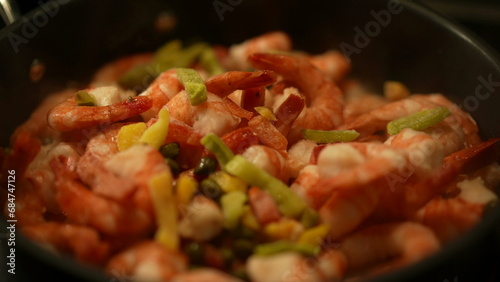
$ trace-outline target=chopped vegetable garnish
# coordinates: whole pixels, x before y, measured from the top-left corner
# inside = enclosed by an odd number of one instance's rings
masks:
[[[196,166],[193,171],[195,175],[205,176],[208,175],[216,170],[217,166],[218,165],[216,160],[210,157],[202,157]]]
[[[274,240],[294,240],[302,233],[304,229],[302,225],[298,221],[291,219],[287,218],[283,218],[277,222],[272,222],[265,226],[264,230],[264,234],[270,238]]]
[[[177,204],[173,193],[172,180],[172,175],[168,172],[164,172],[157,175],[150,180],[149,185],[157,222],[158,228],[155,235],[155,240],[156,240],[168,248],[173,250],[177,250],[179,246],[179,239],[177,229]]]
[[[240,178],[250,184],[261,188],[267,191],[276,202],[281,213],[286,216],[291,217],[298,217],[306,207],[306,203],[297,195],[289,189],[287,185],[272,176],[265,171],[257,167],[253,164],[247,161],[244,157],[237,155],[225,165],[225,170],[229,173]]]
[[[249,205],[245,205],[244,208],[244,212],[242,216],[242,220],[241,221],[243,225],[244,226],[252,230],[254,230],[256,231],[260,229],[260,225],[250,206]]]
[[[176,175],[175,176],[179,174],[180,170],[179,164],[174,160],[170,158],[166,158],[165,160],[169,167],[170,167],[172,174]]]
[[[74,97],[76,102],[78,106],[97,106],[97,102],[94,96],[86,91],[82,90],[81,90],[77,92]]]
[[[445,107],[437,107],[435,108],[418,112],[412,115],[394,120],[388,123],[387,128],[387,132],[392,135],[398,134],[401,131],[406,128],[410,128],[416,130],[423,130],[432,126],[440,122],[450,115],[452,113]]]
[[[224,227],[227,229],[232,230],[238,226],[240,219],[244,212],[244,205],[247,200],[247,197],[245,193],[240,191],[232,191],[222,196],[220,200],[223,214],[224,216]]]
[[[271,121],[277,121],[277,117],[276,116],[269,108],[261,106],[253,108],[258,112],[258,113],[267,119]]]
[[[164,143],[168,133],[169,123],[169,112],[165,109],[161,109],[158,115],[158,120],[152,125],[148,128],[146,130],[140,138],[139,141],[141,143],[145,143],[157,149],[159,149],[163,143]]]
[[[343,142],[349,142],[355,140],[360,134],[354,130],[333,130],[329,131],[317,130],[305,129],[301,131],[304,139],[312,140],[317,143],[322,143]]]
[[[233,153],[221,139],[216,135],[211,133],[212,134],[208,134],[201,139],[201,144],[205,146],[205,148],[214,154],[222,167],[234,157]]]
[[[177,180],[177,202],[181,205],[187,206],[191,200],[194,194],[198,189],[198,182],[192,177],[185,173],[181,173]]]
[[[140,138],[146,130],[147,128],[146,124],[142,122],[136,123],[122,126],[119,131],[117,137],[117,145],[119,152],[127,149],[134,145],[139,143]]]
[[[205,84],[203,80],[197,71],[193,69],[185,68],[177,68],[177,75],[181,83],[184,85],[186,93],[187,93],[191,104],[195,106],[201,104],[207,100],[207,92]]]
[[[174,142],[172,143],[166,144],[160,147],[160,152],[165,158],[176,159],[180,152],[180,148],[179,143]]]
[[[244,181],[237,177],[231,175],[224,171],[217,171],[209,176],[209,178],[213,180],[220,186],[223,191],[227,193],[227,192],[236,191],[246,192],[248,186]]]
[[[312,227],[318,223],[320,218],[318,213],[314,210],[310,208],[306,208],[303,213],[301,218],[301,222],[302,224],[305,228],[309,228]]]
[[[201,55],[201,54],[208,46],[207,44],[203,42],[198,42],[200,43],[195,43],[182,50],[182,52],[176,56],[176,61],[175,63],[177,67],[183,68],[187,67],[197,58]]]
[[[223,67],[220,64],[214,51],[212,47],[208,47],[203,50],[203,51],[200,58],[200,62],[203,68],[207,70],[211,76],[217,75],[223,73],[224,71]]]
[[[323,224],[307,230],[302,233],[298,240],[299,243],[301,243],[313,245],[317,245],[317,246],[321,244],[326,236],[327,236],[330,229],[330,226],[326,224]]]
[[[314,245],[299,243],[292,242],[288,241],[277,241],[271,243],[263,244],[256,246],[253,252],[258,255],[273,255],[279,253],[290,251],[299,253],[306,256],[313,256],[319,254],[320,248]]]
[[[207,197],[212,199],[216,199],[220,197],[222,193],[222,189],[213,179],[207,178],[201,181],[200,188],[201,193]]]

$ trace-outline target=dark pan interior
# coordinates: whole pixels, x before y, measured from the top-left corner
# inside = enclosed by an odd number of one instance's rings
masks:
[[[45,94],[69,85],[85,85],[89,80],[92,71],[107,61],[132,52],[147,51],[172,38],[181,38],[187,40],[203,39],[209,42],[228,45],[271,30],[284,30],[291,35],[296,48],[315,53],[342,46],[357,49],[350,57],[354,66],[351,76],[357,78],[374,90],[380,91],[384,80],[397,80],[405,82],[414,93],[442,92],[469,111],[478,122],[483,138],[500,136],[500,97],[496,91],[500,85],[500,69],[496,55],[476,39],[449,21],[411,1],[401,1],[404,6],[397,6],[398,1],[345,1],[338,3],[316,0],[309,1],[289,0],[265,1],[223,0],[190,2],[186,1],[134,0],[113,1],[107,0],[61,1],[57,2],[57,12],[47,16],[47,23],[35,25],[34,17],[40,17],[40,10],[31,13],[21,20],[0,32],[0,121],[1,127],[0,144],[6,147],[10,135],[16,126],[23,122]],[[485,254],[491,239],[493,227],[500,219],[500,209],[496,206],[479,226],[437,255],[428,260],[384,278],[392,280],[439,281],[452,280],[450,273],[467,280],[460,267]],[[18,238],[21,259],[28,265],[37,260],[45,260],[39,269],[57,269],[72,276],[94,281],[110,281],[95,270],[82,268],[69,260],[46,253],[22,237]],[[156,18],[162,12],[172,13],[177,19],[177,28],[171,32],[157,32],[154,27]],[[31,82],[28,76],[30,66],[35,58],[46,65],[46,73],[40,82]],[[389,12],[391,18],[377,27],[375,15],[389,10],[388,5],[400,12]],[[371,27],[371,33],[363,43],[356,28],[363,30]],[[26,29],[29,23],[35,26],[35,33]],[[476,271],[482,271],[488,267],[483,264]],[[14,39],[24,38],[21,44]]]

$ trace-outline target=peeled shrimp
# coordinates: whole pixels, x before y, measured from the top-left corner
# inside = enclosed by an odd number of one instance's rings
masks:
[[[110,235],[144,235],[150,232],[153,226],[153,220],[147,212],[135,207],[126,206],[99,196],[90,191],[76,179],[76,172],[66,165],[66,161],[63,156],[52,160],[51,165],[56,177],[55,184],[57,190],[56,199],[61,209],[66,215],[69,222],[88,226],[92,227],[105,234]]]
[[[184,272],[187,268],[187,258],[179,252],[173,251],[154,241],[144,241],[133,246],[116,255],[107,263],[106,272],[120,280],[124,277],[132,277],[138,281],[171,281],[177,274]]]
[[[25,226],[22,227],[23,234],[39,243],[43,246],[63,253],[67,253],[73,256],[78,260],[82,262],[96,264],[101,264],[106,260],[109,255],[110,248],[108,243],[104,242],[96,230],[85,226],[76,225],[56,222],[43,223]]]
[[[255,145],[248,148],[242,155],[246,159],[258,167],[264,170],[273,176],[286,182],[289,178],[289,175],[286,158],[286,153],[283,151],[278,151],[269,147],[261,145]]]
[[[150,109],[141,114],[141,115],[146,121],[156,116],[160,110],[167,102],[184,88],[177,76],[177,69],[171,69],[161,73],[151,84],[146,90],[138,96],[145,96],[150,97],[152,101],[152,105]]]
[[[304,58],[289,55],[277,54],[273,54],[255,53],[248,58],[253,66],[259,69],[270,69],[283,76],[286,81],[294,84],[306,98],[306,107],[301,114],[295,121],[288,136],[287,136],[291,145],[302,138],[300,131],[305,128],[324,130],[329,130],[333,129],[341,124],[343,120],[343,95],[341,91],[333,81],[328,78],[325,74],[315,67]]]
[[[152,100],[148,97],[139,96],[122,101],[111,105],[103,106],[77,106],[74,97],[70,98],[50,110],[47,117],[48,125],[52,128],[59,131],[69,131],[73,130],[106,125],[136,116],[152,107]]]
[[[291,40],[287,34],[280,31],[271,32],[255,37],[237,45],[231,46],[229,50],[229,59],[231,67],[235,69],[240,69],[245,70],[251,68],[247,60],[250,55],[254,53],[262,52],[275,51],[281,51],[286,52],[291,50],[292,46]]]
[[[212,77],[206,81],[207,92],[208,91],[217,95],[222,98],[227,96],[233,92],[237,90],[241,90],[259,87],[262,87],[270,85],[276,82],[277,78],[275,73],[271,71],[267,70],[262,71],[248,72],[234,71],[226,72]]]

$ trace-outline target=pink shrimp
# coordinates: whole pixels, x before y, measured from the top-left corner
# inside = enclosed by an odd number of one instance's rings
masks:
[[[116,255],[107,263],[106,270],[107,273],[119,279],[126,277],[132,277],[136,280],[145,281],[171,281],[174,277],[187,270],[187,259],[183,254],[169,249],[159,243],[152,241],[145,241],[135,245]]]
[[[232,71],[223,73],[212,77],[206,81],[206,87],[208,91],[217,95],[222,98],[227,96],[236,90],[241,90],[259,87],[263,87],[268,86],[276,82],[277,78],[275,73],[271,71],[267,70],[261,71],[247,72],[237,71]]]
[[[289,169],[290,176],[293,178],[297,178],[301,170],[305,168],[310,163],[312,154],[317,145],[314,141],[306,140],[301,140],[293,145],[288,151],[287,162]]]
[[[67,166],[66,161],[63,156],[52,160],[51,165],[56,177],[55,184],[57,191],[56,198],[62,211],[66,214],[68,222],[79,224],[92,227],[105,234],[110,235],[130,235],[141,236],[147,234],[152,230],[153,224],[153,219],[148,213],[138,208],[120,204],[111,200],[98,196],[88,189],[76,179],[76,173],[73,168]]]
[[[392,223],[370,226],[360,230],[348,236],[341,242],[339,250],[345,255],[350,273],[351,272],[361,271],[361,277],[365,279],[371,277],[406,266],[421,260],[436,252],[440,249],[441,245],[432,231],[428,228],[417,223],[409,222],[401,222],[399,223]]]
[[[338,81],[342,80],[351,68],[350,62],[346,58],[341,52],[335,50],[331,50],[321,54],[309,57],[309,60],[313,65],[322,71],[330,77],[334,81]]]
[[[119,58],[106,64],[99,69],[97,71],[93,76],[91,84],[97,86],[107,85],[116,83],[122,75],[137,65],[148,63],[153,59],[153,53],[142,53]]]
[[[41,246],[52,248],[62,253],[67,253],[71,255],[81,262],[90,263],[99,265],[106,261],[110,251],[109,244],[102,239],[96,230],[88,227],[70,224],[54,222],[43,223],[25,226],[21,229],[22,233],[31,239],[43,245]]]
[[[141,115],[146,121],[156,116],[162,107],[173,97],[178,93],[184,89],[176,74],[177,70],[175,69],[171,69],[164,72],[159,75],[144,92],[143,92],[138,96],[146,96],[150,97],[152,101],[152,105],[150,109],[141,114]]]
[[[271,32],[255,37],[237,45],[231,46],[229,50],[229,59],[231,66],[235,69],[245,70],[250,68],[247,59],[250,55],[260,52],[277,51],[287,52],[291,50],[292,46],[291,40],[287,34],[280,31]]]
[[[287,162],[287,156],[285,151],[279,151],[269,147],[261,145],[254,145],[247,148],[242,155],[249,161],[258,167],[264,170],[276,178],[280,179],[286,183],[289,178],[289,174]]]
[[[136,116],[152,107],[152,100],[148,97],[139,96],[107,106],[77,106],[74,97],[68,99],[50,110],[47,116],[48,125],[52,128],[59,131],[69,131],[77,129],[81,129],[98,126],[102,126],[130,118]]]
[[[415,220],[433,229],[436,234],[442,243],[446,243],[462,234],[480,221],[482,217],[484,209],[487,204],[496,202],[498,198],[493,192],[484,186],[484,182],[480,177],[470,180],[466,179],[457,184],[459,192],[456,196],[451,198],[439,196],[434,198],[430,201],[415,214]]]
[[[274,71],[283,76],[285,80],[293,84],[298,87],[300,92],[306,96],[306,107],[301,114],[295,121],[292,126],[291,131],[288,135],[289,143],[292,144],[301,139],[301,135],[300,131],[304,128],[326,130],[330,130],[340,125],[343,119],[343,94],[336,84],[323,73],[304,58],[289,55],[277,54],[273,54],[255,53],[248,58],[253,66],[259,69],[269,69]]]
[[[254,117],[248,122],[248,126],[256,133],[260,141],[265,145],[276,150],[286,150],[288,146],[288,141],[284,135],[280,133],[276,127],[266,118],[259,115]]]

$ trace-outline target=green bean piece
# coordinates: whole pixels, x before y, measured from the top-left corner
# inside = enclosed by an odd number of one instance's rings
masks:
[[[216,170],[218,164],[216,160],[210,157],[202,157],[194,169],[194,174],[200,176],[206,176],[212,173]]]
[[[168,158],[165,159],[165,160],[170,168],[173,175],[178,175],[180,172],[180,168],[178,164],[175,160]]]
[[[163,156],[165,158],[174,159],[172,160],[176,159],[180,152],[180,147],[179,143],[174,142],[172,143],[166,144],[160,147],[160,152]]]
[[[397,134],[401,131],[406,128],[410,128],[416,130],[423,130],[428,128],[440,122],[450,115],[452,113],[445,107],[437,107],[432,109],[421,111],[406,117],[399,118],[388,123],[387,128],[387,132],[391,135]]]
[[[202,245],[196,242],[192,242],[192,243],[187,244],[184,249],[184,252],[188,255],[191,264],[202,265],[204,260],[204,250]]]
[[[82,90],[81,90],[77,92],[74,97],[76,102],[78,106],[97,106],[97,102],[94,96],[86,91]]]
[[[226,229],[233,230],[238,226],[240,219],[244,212],[244,205],[247,201],[247,197],[245,193],[240,191],[233,191],[223,195],[220,200],[222,211],[224,218],[224,226]]]
[[[216,157],[221,167],[224,167],[225,164],[231,160],[234,156],[233,152],[227,146],[218,136],[212,133],[205,135],[201,140],[201,144],[204,145],[207,150],[213,153]]]
[[[240,178],[251,185],[259,187],[267,191],[275,201],[281,213],[286,216],[291,217],[297,217],[301,215],[303,211],[307,206],[305,202],[300,197],[290,190],[288,186],[281,181],[267,173],[267,172],[259,168],[245,159],[240,155],[236,155],[225,165],[224,170],[231,174]]]
[[[195,61],[202,53],[205,49],[209,47],[206,43],[200,42],[199,43],[195,43],[183,49],[181,53],[176,57],[175,61],[175,65],[176,67],[185,68],[191,65],[193,61]]]
[[[187,92],[190,102],[194,106],[199,105],[207,100],[207,92],[205,84],[203,80],[197,71],[193,69],[187,68],[177,68],[177,75],[180,81],[184,86],[186,92]]]
[[[209,47],[205,48],[201,54],[200,58],[200,62],[203,68],[208,71],[211,77],[212,76],[220,74],[224,72],[223,68],[219,62],[213,48]]]
[[[317,143],[323,143],[321,144],[336,142],[349,142],[355,140],[360,135],[357,131],[353,130],[333,130],[329,131],[317,130],[306,129],[302,130],[303,139],[311,140]]]
[[[296,252],[306,256],[314,256],[318,254],[319,248],[316,246],[308,244],[292,242],[288,241],[277,241],[270,243],[262,244],[255,247],[254,253],[258,255],[263,255],[267,256],[289,251]]]
[[[312,227],[316,225],[319,221],[319,214],[314,210],[310,208],[306,208],[303,213],[301,218],[301,222],[305,229],[311,228]]]

